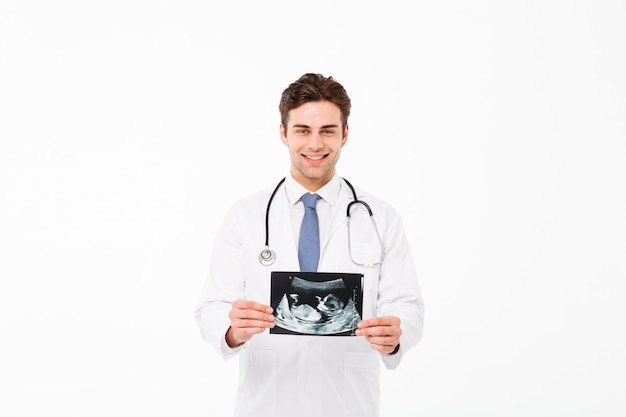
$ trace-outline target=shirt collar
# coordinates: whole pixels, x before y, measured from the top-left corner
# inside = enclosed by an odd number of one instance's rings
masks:
[[[328,203],[332,206],[336,201],[339,194],[341,183],[340,178],[336,173],[331,180],[321,188],[315,192],[317,194]],[[290,205],[296,204],[304,193],[309,192],[306,188],[299,183],[290,174],[286,176],[285,186],[287,195]]]

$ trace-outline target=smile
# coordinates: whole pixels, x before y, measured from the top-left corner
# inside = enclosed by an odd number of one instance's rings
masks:
[[[328,155],[321,155],[315,156],[305,155],[303,154],[304,157],[310,160],[315,161],[320,160],[327,156]]]

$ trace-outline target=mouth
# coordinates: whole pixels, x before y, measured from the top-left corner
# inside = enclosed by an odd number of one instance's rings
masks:
[[[327,157],[328,155],[329,154],[319,155],[310,155],[302,154],[303,157],[308,160],[314,162],[320,161]]]

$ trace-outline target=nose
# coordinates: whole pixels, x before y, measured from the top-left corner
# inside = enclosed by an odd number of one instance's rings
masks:
[[[308,148],[311,150],[319,150],[323,148],[323,143],[322,136],[318,133],[312,133],[309,138],[308,144]]]

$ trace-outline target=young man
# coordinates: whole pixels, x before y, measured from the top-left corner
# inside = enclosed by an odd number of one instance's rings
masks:
[[[240,356],[240,377],[235,416],[272,417],[294,415],[305,417],[322,415],[372,417],[379,416],[379,378],[381,361],[389,369],[395,368],[407,350],[415,346],[421,338],[423,323],[423,304],[411,255],[399,216],[387,203],[357,188],[355,192],[349,183],[336,174],[336,165],[348,137],[348,119],[351,103],[345,90],[335,79],[317,74],[305,74],[283,91],[279,107],[281,117],[280,136],[289,151],[291,167],[284,183],[241,200],[232,207],[222,225],[214,246],[209,277],[195,313],[202,334],[225,359]],[[269,331],[277,325],[274,309],[270,306],[271,276],[272,271],[306,271],[343,274],[362,274],[362,319],[352,336],[323,336],[315,334],[274,334]],[[329,311],[318,295],[319,304],[305,305],[308,316],[299,319],[309,325]],[[265,235],[266,245],[265,255],[259,255]],[[302,259],[315,252],[314,261]],[[313,203],[302,204],[313,194]],[[296,301],[299,294],[290,294]]]

